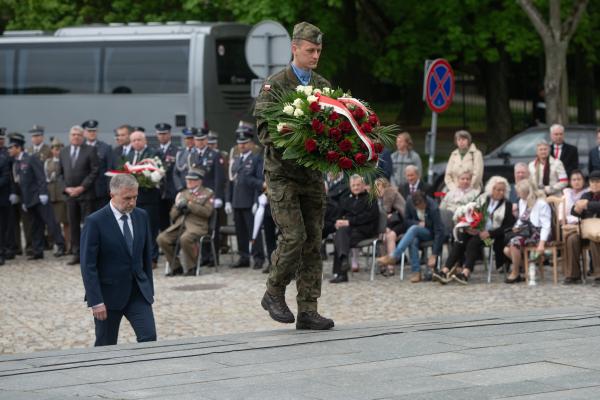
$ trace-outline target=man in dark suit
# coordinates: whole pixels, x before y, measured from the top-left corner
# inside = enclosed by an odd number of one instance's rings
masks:
[[[163,231],[169,227],[170,223],[169,213],[173,205],[178,192],[175,186],[174,176],[176,155],[179,149],[171,141],[171,125],[167,123],[157,123],[155,127],[159,143],[158,155],[162,162],[165,170],[165,176],[161,184],[161,192],[159,222],[159,230]]]
[[[96,120],[87,120],[82,125],[87,145],[95,148],[99,166],[97,176],[94,185],[95,196],[93,208],[94,211],[100,209],[109,202],[109,178],[105,174],[106,172],[115,168],[114,163],[113,151],[110,146],[106,143],[97,139],[98,123]]]
[[[430,185],[420,179],[420,175],[419,170],[416,166],[412,165],[408,165],[405,169],[405,175],[407,182],[400,187],[399,190],[403,197],[406,199],[413,193],[419,191],[424,193],[429,196],[433,196],[433,191]]]
[[[588,168],[588,172],[590,175],[592,171],[600,170],[600,128],[598,128],[597,133],[597,146],[591,149],[589,155]]]
[[[124,124],[115,129],[115,140],[117,144],[113,150],[113,157],[115,169],[121,169],[126,161],[128,156],[131,149],[130,139],[130,135],[133,131],[133,129],[130,125]]]
[[[254,220],[252,208],[263,189],[264,178],[262,173],[263,165],[262,157],[252,153],[250,146],[252,139],[252,132],[247,133],[239,132],[236,140],[240,154],[233,159],[232,171],[235,176],[229,187],[227,209],[231,208],[233,212],[238,248],[240,257],[236,263],[232,265],[232,268],[250,267],[249,244],[252,238]],[[252,254],[254,261],[254,269],[262,269],[265,258],[262,237],[259,234],[252,248]]]
[[[27,260],[43,259],[44,246],[44,232],[46,225],[58,248],[54,256],[58,257],[64,255],[65,249],[64,239],[50,206],[45,174],[41,161],[36,156],[31,156],[23,151],[25,141],[23,135],[14,132],[10,137],[9,152],[14,161],[13,170],[14,175],[11,195],[17,196],[21,199],[22,209],[31,217],[32,239],[32,254]]]
[[[152,307],[154,292],[152,269],[152,241],[148,216],[144,210],[135,207],[138,193],[138,183],[132,175],[120,174],[113,177],[110,182],[111,199],[107,205],[89,216],[83,229],[81,241],[81,270],[86,296],[87,305],[92,308],[95,326],[95,346],[113,345],[117,343],[120,322],[123,316],[129,320],[139,342],[156,341],[156,330]]]
[[[159,249],[156,240],[159,230],[160,199],[161,197],[160,189],[157,187],[140,187],[137,201],[138,207],[144,209],[147,213],[149,218],[152,242],[153,246],[152,255],[153,267],[156,268],[159,256]],[[128,161],[133,165],[139,165],[144,159],[153,158],[156,156],[155,150],[147,145],[147,140],[144,132],[136,129],[130,136],[130,140],[132,148],[128,157]]]
[[[0,148],[0,265],[4,265],[7,248],[7,241],[9,233],[14,235],[14,230],[8,228],[8,218],[10,210],[10,203],[9,201],[11,185],[10,175],[11,171],[10,165],[10,158],[3,144]],[[5,129],[0,127],[0,137],[3,143],[5,141]]]
[[[550,135],[552,143],[550,147],[550,152],[551,156],[558,160],[560,160],[563,164],[567,174],[570,177],[571,172],[576,169],[579,169],[579,160],[577,147],[564,142],[564,127],[559,124],[555,124],[550,127]]]
[[[93,202],[96,197],[94,183],[98,175],[99,165],[97,154],[94,147],[84,145],[83,128],[77,125],[70,128],[70,145],[62,149],[59,156],[59,174],[65,185],[65,193],[67,197],[67,211],[70,228],[71,244],[71,250],[74,258],[66,264],[75,266],[80,260],[80,225],[92,211]]]

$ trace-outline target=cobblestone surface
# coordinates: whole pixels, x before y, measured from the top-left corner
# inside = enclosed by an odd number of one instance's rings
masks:
[[[446,286],[428,282],[415,284],[400,280],[398,275],[390,278],[377,277],[374,282],[370,282],[368,272],[354,273],[347,284],[332,285],[325,280],[319,305],[321,314],[334,318],[337,325],[374,321],[387,321],[410,317],[424,317],[440,315],[472,314],[551,307],[589,306],[597,304],[600,290],[590,284],[569,286],[550,284],[550,268],[546,274],[547,283],[536,287],[529,287],[524,284],[508,285],[501,282],[504,278],[494,272],[492,284],[486,284],[479,265],[469,285],[450,284]],[[79,268],[66,265],[67,258],[55,259],[47,254],[44,260],[29,263],[20,257],[0,267],[0,353],[19,353],[53,349],[93,346],[93,324],[91,313],[83,301],[84,294]],[[155,314],[159,340],[286,328],[293,329],[293,325],[285,326],[272,321],[259,305],[265,286],[265,274],[251,269],[234,270],[227,267],[231,257],[222,256],[223,265],[217,274],[212,268],[199,277],[164,277],[160,268],[155,273]],[[119,343],[135,342],[135,335],[125,319],[121,326]],[[295,286],[288,288],[287,299],[291,309],[295,311]],[[206,290],[177,290],[190,285],[202,285]],[[327,261],[325,268],[327,279],[332,265]]]

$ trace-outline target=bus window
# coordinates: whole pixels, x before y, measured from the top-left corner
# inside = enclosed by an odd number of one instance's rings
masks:
[[[17,85],[16,92],[20,94],[91,94],[99,92],[99,83],[100,47],[70,47],[62,46],[52,46],[24,48],[19,50],[17,73]]]
[[[245,38],[224,38],[215,40],[216,51],[218,83],[228,85],[249,85],[251,81],[255,76],[249,68],[246,61],[245,54]]]
[[[0,49],[0,95],[5,94],[11,94],[13,87],[14,55],[15,51],[11,49]]]
[[[105,49],[104,83],[103,88],[104,93],[112,94],[135,93],[188,93],[188,85],[189,43],[182,41],[163,43],[142,43],[110,44]]]

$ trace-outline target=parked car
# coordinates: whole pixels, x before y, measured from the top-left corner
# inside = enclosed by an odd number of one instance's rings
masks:
[[[511,184],[514,180],[514,165],[519,162],[528,163],[534,159],[536,154],[536,144],[543,139],[550,143],[549,126],[536,126],[519,133],[509,139],[500,146],[484,156],[484,184],[491,176],[498,175],[507,178]],[[589,151],[596,146],[596,126],[590,125],[567,125],[565,129],[565,141],[577,147],[579,151],[579,168],[587,175]],[[441,191],[444,187],[444,176],[447,162],[433,164],[433,174],[434,189]]]

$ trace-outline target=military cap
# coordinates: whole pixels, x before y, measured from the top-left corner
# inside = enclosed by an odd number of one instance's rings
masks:
[[[182,131],[183,136],[187,137],[188,138],[192,138],[196,135],[197,131],[197,129],[193,127],[184,127]]]
[[[43,135],[44,133],[44,127],[39,125],[33,125],[32,129],[31,129],[27,132],[33,135],[31,136]]]
[[[323,34],[319,28],[307,22],[300,22],[294,26],[293,32],[292,39],[296,39],[305,40],[311,42],[315,44],[322,44],[322,40]]]
[[[591,172],[589,176],[589,180],[600,180],[600,170],[595,170]]]
[[[0,127],[0,138],[4,138],[6,134],[6,128],[4,127]]]
[[[246,121],[240,120],[237,127],[235,132],[237,133],[244,132],[248,132],[253,133],[254,129],[254,125],[251,123]]]
[[[23,135],[15,132],[8,135],[9,140],[9,144],[8,147],[11,147],[15,145],[20,145],[18,146],[23,147],[25,143],[25,139]]]
[[[194,167],[189,170],[184,179],[197,180],[203,179],[205,172],[204,168],[200,167]]]
[[[199,140],[203,140],[207,138],[208,136],[209,130],[205,128],[201,128],[201,129],[197,131],[195,135],[195,139]]]
[[[57,138],[53,138],[51,142],[51,148],[58,147],[62,147],[65,145]]]
[[[210,131],[208,135],[208,144],[216,144],[218,141],[218,133],[213,131]]]
[[[141,126],[135,126],[137,127],[133,127],[133,131],[136,131],[145,132],[145,128]]]
[[[171,125],[167,123],[157,123],[155,126],[156,131],[158,134],[163,133],[169,133],[171,130]]]
[[[247,143],[251,141],[253,136],[252,132],[238,132],[236,137],[236,141],[238,144]]]
[[[81,126],[85,129],[88,130],[97,130],[98,128],[98,121],[94,120],[88,120],[84,122],[83,122]]]

